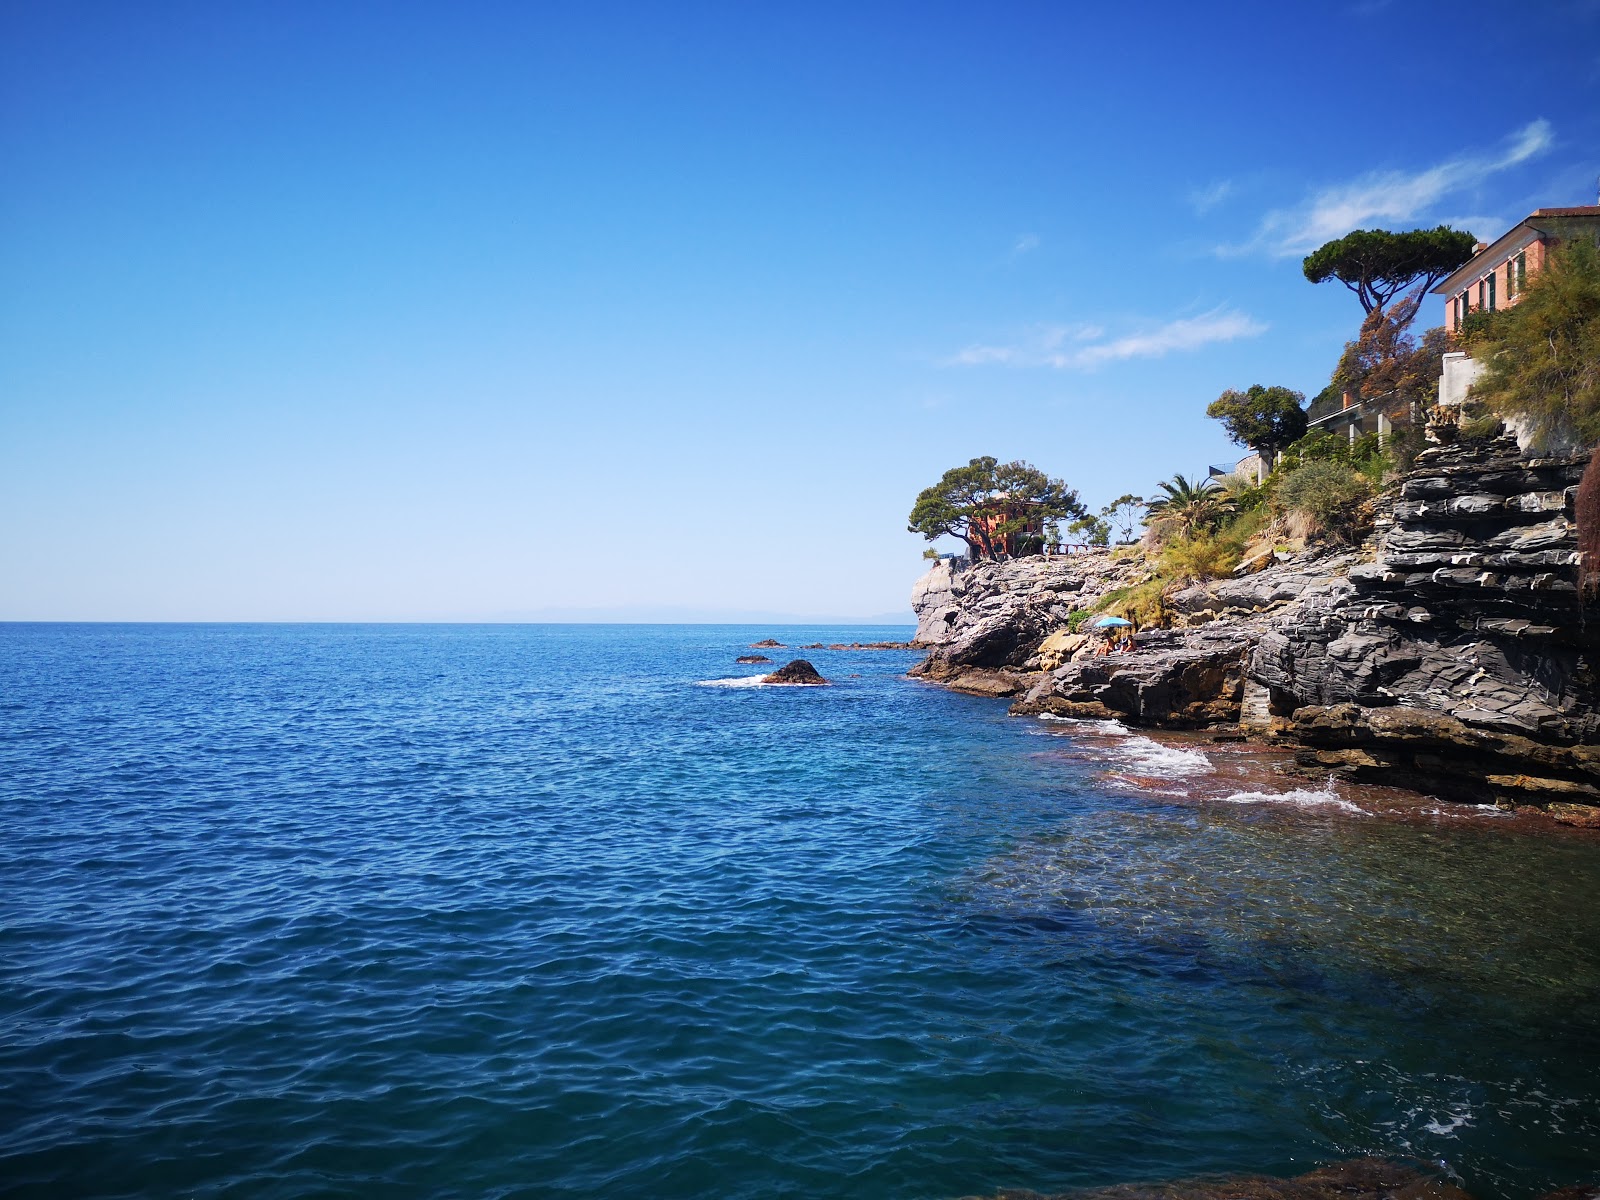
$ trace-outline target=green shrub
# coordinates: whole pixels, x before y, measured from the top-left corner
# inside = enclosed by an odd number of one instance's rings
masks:
[[[1470,350],[1484,345],[1501,334],[1504,323],[1505,310],[1495,310],[1473,309],[1465,317],[1457,333],[1457,344]]]
[[[1067,628],[1069,632],[1075,634],[1079,632],[1092,614],[1088,610],[1076,609],[1069,612],[1067,619]]]
[[[1402,473],[1410,470],[1418,454],[1428,446],[1426,435],[1421,427],[1413,425],[1394,429],[1390,435],[1385,450],[1393,471]]]
[[[1358,541],[1370,527],[1372,482],[1348,464],[1330,461],[1313,461],[1298,467],[1284,476],[1277,490],[1277,499],[1284,511],[1307,518],[1315,531],[1325,534],[1330,540],[1350,544]]]
[[[1201,537],[1173,539],[1162,550],[1159,566],[1162,576],[1174,582],[1185,583],[1200,582],[1230,574],[1240,561],[1239,546],[1233,542],[1221,538]]]
[[[1265,503],[1270,496],[1271,488],[1263,488],[1261,500],[1254,506],[1240,511],[1233,519],[1226,523],[1218,535],[1219,539],[1231,545],[1240,553],[1249,541],[1264,530],[1273,517]]]
[[[1279,459],[1275,469],[1287,473],[1306,463],[1320,461],[1348,462],[1349,456],[1349,444],[1347,439],[1339,438],[1324,430],[1318,430],[1309,433],[1287,448]]]
[[[1600,440],[1600,249],[1591,239],[1575,236],[1551,251],[1543,268],[1533,276],[1514,307],[1501,311],[1472,345],[1473,355],[1487,367],[1472,392],[1500,415],[1518,418],[1540,444],[1572,438],[1582,446]]]
[[[1096,611],[1103,614],[1120,616],[1133,622],[1137,627],[1150,627],[1165,626],[1168,616],[1164,601],[1165,581],[1157,577],[1140,584],[1119,588],[1105,594],[1100,600]]]
[[[1364,434],[1352,441],[1347,437],[1341,437],[1320,429],[1308,434],[1286,450],[1278,462],[1274,474],[1286,474],[1310,462],[1332,462],[1361,467],[1374,461],[1388,459],[1376,432]]]

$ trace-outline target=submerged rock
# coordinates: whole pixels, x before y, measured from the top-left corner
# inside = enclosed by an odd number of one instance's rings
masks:
[[[1291,1178],[1256,1175],[1222,1176],[1139,1184],[1123,1184],[1048,1194],[1010,1189],[991,1194],[986,1200],[1472,1200],[1472,1196],[1448,1180],[1408,1165],[1372,1158],[1337,1163]]]
[[[796,659],[765,677],[764,682],[771,684],[822,685],[830,682],[819,674],[809,661],[802,659]]]
[[[740,664],[767,663],[773,661],[765,655],[743,655],[737,657],[735,661]]]

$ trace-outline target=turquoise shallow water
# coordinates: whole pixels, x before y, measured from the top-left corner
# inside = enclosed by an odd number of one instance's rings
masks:
[[[806,652],[839,685],[826,690],[717,687],[747,643],[774,631],[790,643],[906,636],[897,630],[532,626],[11,626],[0,630],[0,1194],[24,1196],[953,1196],[1015,1185],[1043,1190],[1218,1171],[1292,1172],[1369,1152],[1441,1161],[1479,1195],[1521,1197],[1591,1176],[1600,1155],[1600,842],[1441,806],[1383,818],[1365,798],[1256,774],[1236,785],[1195,749],[1165,749],[1116,729],[1006,718],[1003,706],[905,680],[912,653]]]

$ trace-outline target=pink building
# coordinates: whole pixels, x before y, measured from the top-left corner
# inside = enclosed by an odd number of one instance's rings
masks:
[[[1458,332],[1465,317],[1475,311],[1496,311],[1514,304],[1531,276],[1542,267],[1549,246],[1579,234],[1600,235],[1600,205],[1538,209],[1490,245],[1478,244],[1474,257],[1432,289],[1432,294],[1445,296],[1446,311],[1445,328],[1452,335]]]

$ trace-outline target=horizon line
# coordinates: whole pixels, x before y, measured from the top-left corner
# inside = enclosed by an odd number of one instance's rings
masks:
[[[568,619],[538,620],[503,619],[258,619],[52,618],[0,618],[0,625],[457,625],[466,626],[489,625],[523,626],[540,625],[674,626],[838,627],[863,627],[886,628],[917,625],[916,619],[896,620],[867,619],[851,620],[833,618],[812,620],[785,617],[771,620],[636,620]]]

